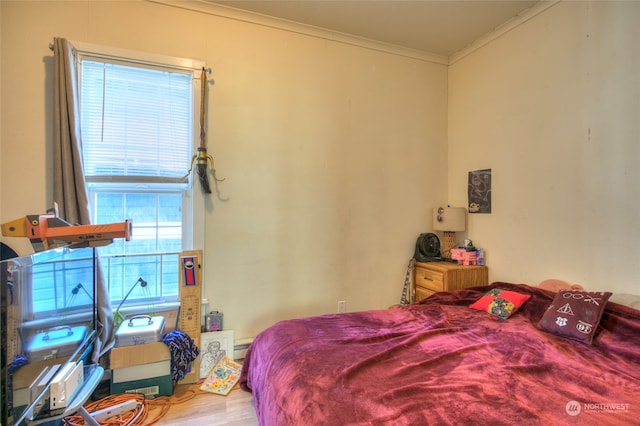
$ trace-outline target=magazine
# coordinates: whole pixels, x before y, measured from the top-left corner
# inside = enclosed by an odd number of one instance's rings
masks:
[[[200,388],[202,390],[209,392],[223,395],[227,395],[239,380],[242,366],[243,365],[233,360],[227,356],[222,356],[218,361],[204,380]]]

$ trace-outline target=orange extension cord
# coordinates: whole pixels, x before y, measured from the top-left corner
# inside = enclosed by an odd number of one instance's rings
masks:
[[[197,392],[192,389],[186,389],[183,396],[177,397],[171,397],[161,396],[154,399],[146,399],[144,395],[131,393],[112,395],[91,403],[85,405],[85,409],[90,413],[116,405],[133,399],[137,402],[135,409],[107,419],[99,423],[104,426],[142,425],[146,426],[151,425],[163,417],[169,410],[172,405],[179,404],[192,399],[199,394],[204,394],[208,392]],[[63,424],[71,426],[82,426],[86,424],[81,416],[76,414],[63,419]],[[146,419],[151,414],[155,416],[149,420]]]

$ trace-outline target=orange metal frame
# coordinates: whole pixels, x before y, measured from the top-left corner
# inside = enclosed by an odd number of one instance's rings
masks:
[[[116,238],[124,238],[129,241],[132,234],[132,223],[130,219],[119,223],[92,225],[72,225],[57,216],[57,212],[40,215],[29,215],[1,225],[3,236],[16,237],[25,237],[29,239],[36,252],[59,246],[72,244],[77,245],[99,246],[109,244]]]

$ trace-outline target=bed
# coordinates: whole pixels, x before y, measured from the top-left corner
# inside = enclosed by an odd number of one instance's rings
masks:
[[[561,310],[555,299],[560,294],[521,284],[495,283],[489,286],[435,294],[416,304],[389,309],[320,316],[282,321],[261,332],[247,351],[240,380],[242,389],[251,392],[260,425],[378,425],[543,424],[610,425],[638,424],[640,417],[640,311],[611,301],[602,303],[603,310],[589,342],[541,330],[540,320],[551,310]],[[469,307],[493,291],[512,292],[529,297],[506,319]]]

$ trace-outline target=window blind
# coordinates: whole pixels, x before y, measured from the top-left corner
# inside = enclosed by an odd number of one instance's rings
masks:
[[[193,97],[191,74],[145,67],[131,66],[85,59],[81,63],[82,82],[81,113],[84,172],[88,182],[112,181],[117,182],[186,182],[192,154],[192,139]]]

